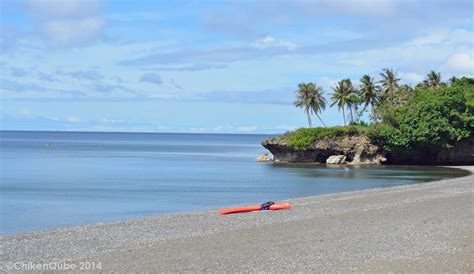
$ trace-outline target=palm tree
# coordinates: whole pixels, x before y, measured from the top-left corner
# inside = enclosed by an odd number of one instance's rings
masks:
[[[384,68],[380,74],[380,75],[383,79],[379,81],[382,85],[384,93],[384,95],[391,94],[389,95],[393,98],[396,91],[398,90],[399,86],[398,81],[400,81],[400,78],[397,78],[395,73],[394,73],[392,68],[388,69],[389,68]]]
[[[326,126],[319,114],[324,110],[325,110],[327,101],[326,100],[324,96],[323,97],[324,92],[322,88],[317,86],[313,83],[310,84],[314,87],[313,98],[313,99],[311,103],[311,109],[313,112],[318,118],[325,128]]]
[[[324,126],[326,126],[319,114],[325,109],[326,105],[326,100],[323,95],[324,93],[323,88],[319,87],[314,83],[302,83],[298,85],[298,90],[296,91],[297,95],[297,99],[294,103],[295,107],[304,108],[307,115],[308,123],[310,128],[312,127],[311,114],[314,113],[318,118]]]
[[[452,76],[449,80],[449,84],[451,85],[455,83],[458,79],[456,76]]]
[[[356,90],[352,84],[351,79],[344,79],[339,81],[333,89],[333,93],[331,95],[331,100],[332,102],[331,107],[337,103],[338,111],[342,109],[344,122],[344,125],[346,125],[345,113],[344,109],[346,106],[349,108],[351,116],[351,122],[353,122],[352,106],[357,102],[357,95]]]
[[[413,95],[413,88],[409,85],[405,84],[401,84],[403,85],[400,85],[397,95],[397,97],[391,103],[391,104],[400,106],[406,103]]]
[[[426,82],[426,86],[430,88],[436,88],[440,87],[443,83],[441,81],[441,75],[438,71],[438,73],[432,70],[427,76],[424,82],[425,84]]]
[[[365,105],[364,110],[370,104],[372,108],[373,108],[376,103],[377,103],[379,95],[378,94],[380,87],[378,86],[374,83],[374,79],[369,76],[371,75],[365,74],[360,80],[361,84],[360,88],[360,92],[361,96],[364,101]]]
[[[419,88],[427,88],[428,86],[428,80],[425,79],[421,82],[419,83],[414,87]]]
[[[356,112],[358,105],[360,102],[358,91],[353,85],[350,79],[346,79],[345,82],[346,82],[345,86],[347,94],[346,104],[350,111],[351,123],[351,125],[354,121],[353,110],[353,108]]]
[[[346,97],[343,79],[337,83],[335,87],[332,88],[333,92],[331,95],[331,99],[332,103],[331,102],[331,107],[337,104],[339,112],[342,108],[344,123],[345,126],[346,124],[344,108],[346,104]]]

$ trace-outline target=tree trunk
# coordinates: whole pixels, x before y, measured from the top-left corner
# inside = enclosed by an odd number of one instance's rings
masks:
[[[319,119],[325,128],[326,127],[327,127],[321,118],[318,113],[315,113],[316,115]]]
[[[350,104],[349,106],[351,121],[352,125],[354,123],[353,116],[352,106]]]
[[[310,118],[310,113],[311,112],[307,111],[306,110],[307,116],[309,127],[310,129],[312,127],[311,116]]]
[[[345,127],[346,125],[346,121],[345,116],[344,105],[342,108],[343,113],[344,125]]]

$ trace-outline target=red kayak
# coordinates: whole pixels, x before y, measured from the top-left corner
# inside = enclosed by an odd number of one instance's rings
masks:
[[[241,213],[257,211],[266,210],[277,210],[288,209],[292,208],[290,203],[280,203],[268,202],[260,205],[255,205],[247,206],[232,208],[227,208],[219,210],[218,213],[222,215],[228,214]]]

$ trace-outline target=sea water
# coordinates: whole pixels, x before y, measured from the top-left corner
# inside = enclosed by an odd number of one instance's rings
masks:
[[[274,165],[270,163],[257,163],[254,158],[266,151],[259,143],[268,135],[204,134],[136,133],[58,132],[0,131],[1,153],[0,171],[1,225],[0,234],[5,235],[68,226],[134,218],[177,212],[219,208],[228,206],[249,204],[307,196],[418,183],[463,175],[461,171],[440,168],[388,166],[366,167],[344,169],[340,167],[333,168],[311,165]]]

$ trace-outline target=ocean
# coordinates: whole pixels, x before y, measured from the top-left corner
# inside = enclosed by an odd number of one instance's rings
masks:
[[[269,163],[257,163],[254,158],[266,151],[259,143],[269,135],[205,134],[140,133],[61,132],[0,131],[0,196],[1,235],[43,230],[66,226],[112,221],[185,211],[192,211],[266,202],[299,197],[418,183],[465,175],[462,171],[430,167],[385,166],[353,168],[329,167],[310,165],[276,165]]]

